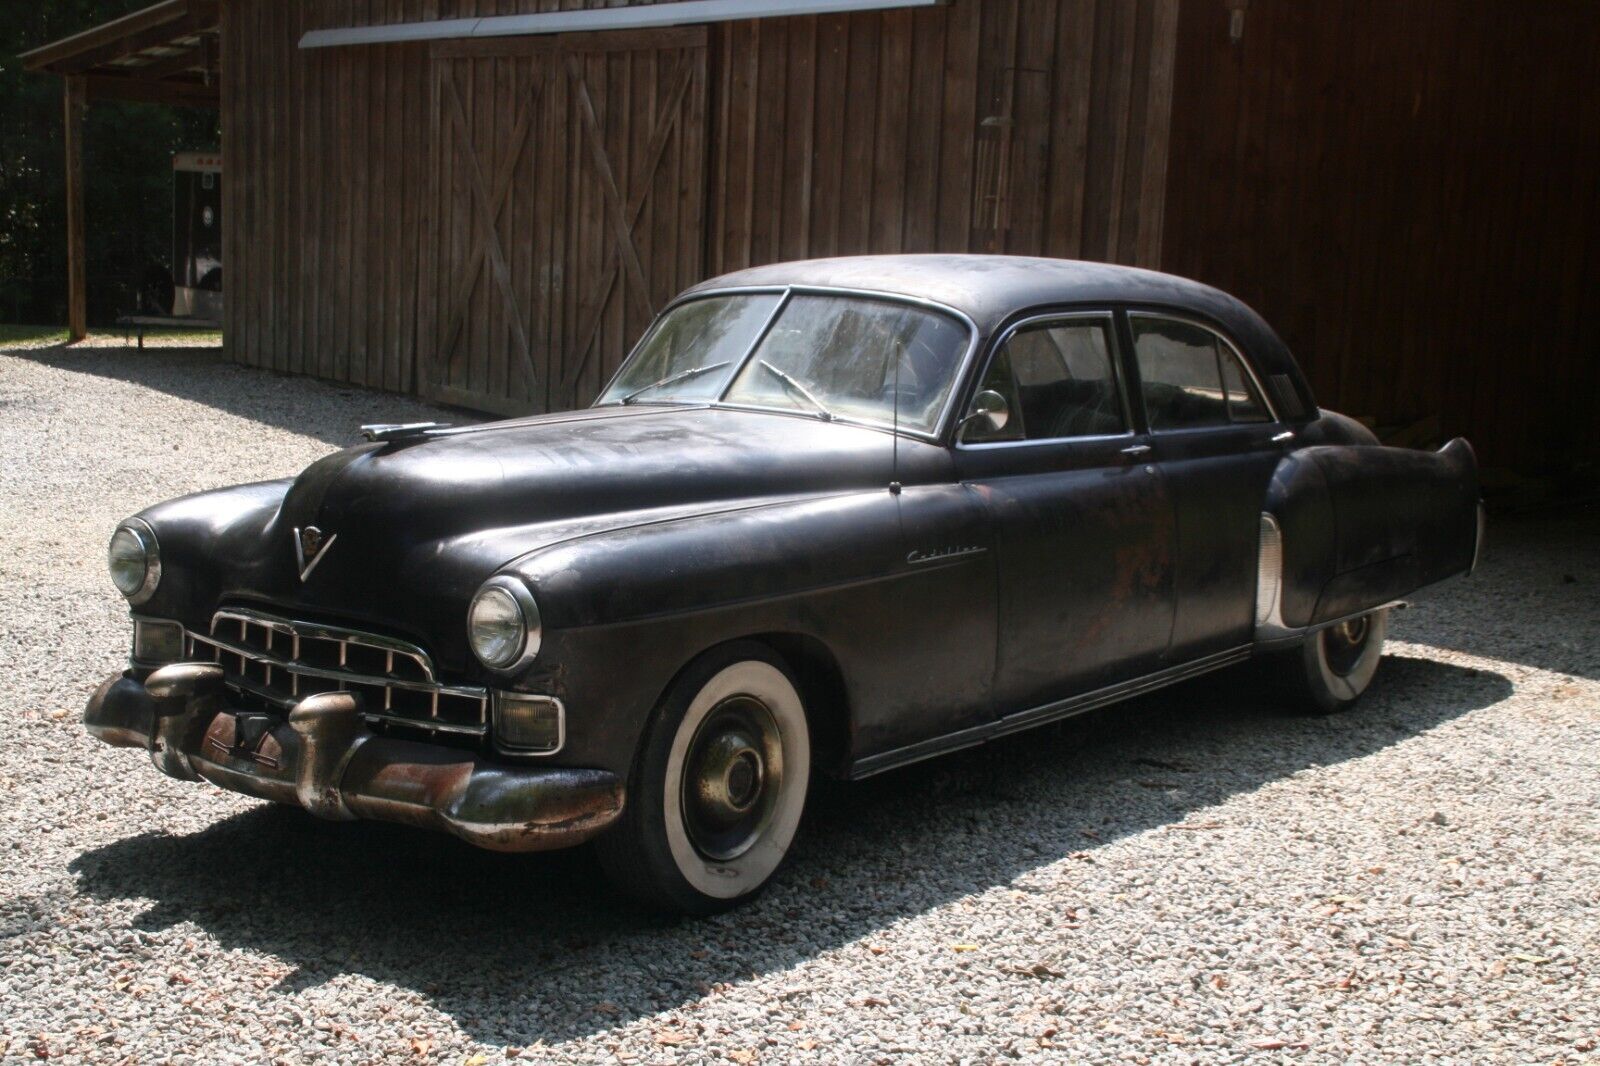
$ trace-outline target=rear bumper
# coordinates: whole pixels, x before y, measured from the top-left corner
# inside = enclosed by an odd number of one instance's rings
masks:
[[[319,816],[338,820],[373,819],[447,831],[475,845],[508,853],[547,850],[581,843],[610,826],[621,814],[624,788],[615,774],[602,770],[515,766],[489,761],[468,751],[375,735],[361,722],[359,698],[347,692],[325,693],[302,700],[285,718],[228,707],[221,669],[211,664],[186,663],[161,668],[142,684],[128,673],[111,676],[95,691],[84,712],[88,732],[112,746],[145,748],[158,769],[178,779],[207,781],[233,791],[304,808]]]

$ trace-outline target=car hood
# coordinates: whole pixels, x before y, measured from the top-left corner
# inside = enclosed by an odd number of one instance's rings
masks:
[[[197,496],[145,512],[172,545],[210,589],[196,588],[191,618],[225,600],[308,617],[370,625],[423,640],[460,629],[467,602],[483,580],[512,561],[565,541],[647,523],[815,496],[883,488],[891,478],[891,434],[813,418],[721,408],[638,405],[513,420],[453,430],[409,440],[358,445],[318,460],[289,483],[277,508],[218,523],[216,503]],[[315,526],[327,545],[314,568],[302,578],[296,532]],[[197,526],[209,511],[207,536],[187,536],[180,525]]]
[[[808,418],[713,408],[632,407],[607,409],[500,422],[385,444],[363,445],[331,455],[308,468],[295,480],[283,503],[282,518],[299,528],[315,524],[323,533],[375,544],[400,539],[446,542],[462,536],[481,541],[490,531],[509,531],[525,549],[596,528],[639,520],[653,512],[703,509],[706,505],[878,487],[889,481],[891,438],[885,433]],[[579,533],[566,526],[579,519]]]

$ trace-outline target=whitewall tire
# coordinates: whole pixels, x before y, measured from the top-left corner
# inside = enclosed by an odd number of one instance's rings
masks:
[[[805,709],[796,685],[783,662],[764,645],[744,641],[712,652],[685,671],[663,700],[647,730],[630,781],[622,820],[596,842],[601,861],[620,886],[652,907],[698,914],[714,913],[748,898],[764,887],[783,862],[801,820],[809,782],[811,749]]]
[[[1381,659],[1387,631],[1388,611],[1381,609],[1317,631],[1308,637],[1299,653],[1300,685],[1307,709],[1313,713],[1328,714],[1343,710],[1357,700],[1370,686]]]

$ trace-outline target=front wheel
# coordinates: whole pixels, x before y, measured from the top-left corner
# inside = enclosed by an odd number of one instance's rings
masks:
[[[1286,655],[1285,667],[1294,694],[1309,713],[1326,715],[1345,709],[1357,700],[1368,688],[1378,667],[1386,637],[1388,610],[1380,609],[1319,630],[1309,635],[1301,648]]]
[[[600,860],[615,883],[651,907],[704,915],[727,909],[757,893],[778,869],[798,828],[806,797],[810,768],[810,739],[803,703],[785,664],[763,644],[739,643],[709,654],[689,668],[667,693],[646,732],[633,773],[622,819],[595,843]]]

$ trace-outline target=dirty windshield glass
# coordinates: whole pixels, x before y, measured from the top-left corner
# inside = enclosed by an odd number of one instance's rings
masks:
[[[969,340],[967,328],[953,317],[905,303],[850,295],[796,294],[791,298],[724,396],[726,403],[790,409],[826,417],[889,424],[895,420],[898,389],[898,423],[910,429],[933,431],[960,368]]]
[[[676,307],[662,317],[597,403],[680,403],[713,401],[722,391],[780,299],[781,293],[758,293],[696,299]]]

